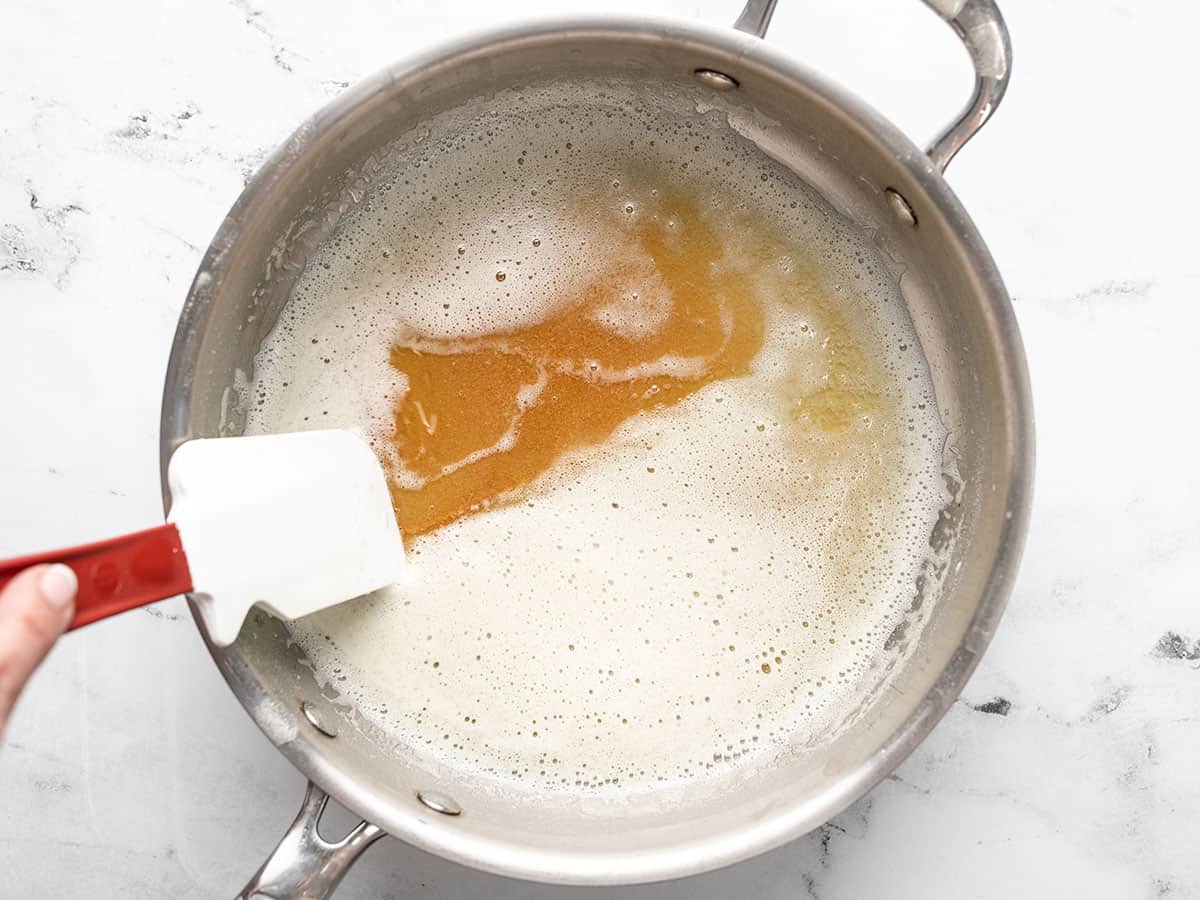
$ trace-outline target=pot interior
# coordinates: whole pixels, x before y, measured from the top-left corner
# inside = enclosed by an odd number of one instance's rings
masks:
[[[163,460],[182,439],[241,434],[246,425],[256,357],[313,256],[365,202],[399,150],[438,140],[437,113],[453,108],[501,109],[509,95],[575,84],[606,84],[665,116],[716,115],[746,144],[787,168],[826,203],[831,214],[869,240],[901,292],[931,375],[947,440],[943,471],[949,499],[930,535],[928,553],[883,651],[857,683],[855,700],[823,741],[783,747],[767,766],[657,792],[651,800],[500,790],[390,741],[336,684],[321,683],[285,627],[262,612],[253,612],[236,645],[212,654],[238,696],[271,740],[303,771],[351,808],[394,834],[453,859],[508,875],[560,882],[632,882],[695,873],[749,856],[821,824],[867,790],[906,755],[953,701],[994,629],[1013,570],[1024,522],[1030,448],[1023,358],[1001,283],[975,230],[943,182],[914,147],[882,120],[811,73],[788,64],[755,38],[682,26],[608,23],[530,28],[443,51],[380,75],[353,89],[301,128],[256,177],[222,226],[192,286],[172,355],[163,411]],[[417,799],[421,791],[451,796],[465,811],[459,817],[438,816]],[[320,734],[299,711],[303,702],[336,738]],[[899,215],[890,189],[903,197],[916,221]],[[733,83],[695,75],[702,68],[726,74]]]

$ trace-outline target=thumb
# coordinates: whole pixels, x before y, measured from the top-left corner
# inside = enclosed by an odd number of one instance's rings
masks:
[[[72,617],[78,582],[74,571],[64,564],[35,566],[20,573],[0,593],[0,733],[4,729],[19,695],[33,671],[42,661],[59,636],[64,632]]]

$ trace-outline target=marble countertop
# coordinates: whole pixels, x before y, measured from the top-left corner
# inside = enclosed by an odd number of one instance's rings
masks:
[[[387,839],[353,868],[338,898],[820,898],[1200,897],[1200,478],[1195,465],[1200,445],[1200,259],[1197,236],[1200,57],[1193,46],[1200,8],[1180,1],[1150,7],[1120,0],[1006,0],[1017,65],[1002,112],[953,164],[948,175],[988,241],[1012,293],[1029,354],[1039,434],[1036,504],[1023,567],[1001,630],[959,703],[896,774],[821,830],[755,860],[685,882],[626,889],[570,890],[511,882],[464,869]],[[251,171],[306,115],[367,72],[451,35],[529,14],[572,10],[653,11],[722,24],[732,20],[737,2],[524,0],[516,4],[351,0],[335,4],[278,0],[136,0],[120,5],[19,0],[5,5],[0,44],[0,544],[3,556],[145,526],[160,515],[156,446],[161,383],[177,314],[204,247]],[[60,643],[29,688],[0,751],[0,895],[33,897],[202,898],[232,896],[274,844],[298,806],[304,781],[255,729],[212,666],[180,599],[85,630]],[[934,132],[963,101],[969,72],[954,37],[916,1],[860,0],[854,4],[783,2],[769,39],[858,92],[919,140]]]

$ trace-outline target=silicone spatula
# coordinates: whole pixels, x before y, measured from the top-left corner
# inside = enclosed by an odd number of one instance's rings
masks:
[[[373,451],[352,431],[328,430],[285,434],[193,440],[180,445],[167,466],[172,502],[166,525],[83,546],[0,561],[0,589],[21,570],[33,564],[61,562],[73,568],[80,582],[71,629],[180,593],[192,593],[213,643],[226,646],[234,641],[251,606],[258,605],[285,619],[294,619],[400,581],[406,562],[385,476]]]

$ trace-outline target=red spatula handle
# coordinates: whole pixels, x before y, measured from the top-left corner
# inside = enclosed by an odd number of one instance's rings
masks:
[[[74,629],[103,618],[192,590],[192,580],[178,531],[172,523],[147,530],[90,544],[0,561],[0,591],[16,575],[29,566],[50,563],[64,563],[74,570],[79,582],[75,613],[68,629]]]

